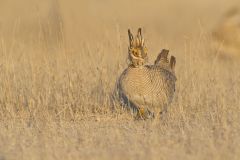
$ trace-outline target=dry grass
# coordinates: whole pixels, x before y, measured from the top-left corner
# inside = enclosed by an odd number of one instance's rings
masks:
[[[64,25],[64,44],[59,45],[60,41],[56,42],[58,49],[54,51],[46,47],[41,48],[39,44],[46,44],[43,39],[38,39],[37,43],[29,45],[29,42],[20,39],[17,35],[4,30],[8,26],[6,22],[0,29],[1,33],[12,36],[1,36],[0,49],[0,160],[17,159],[185,159],[239,159],[240,155],[240,100],[240,69],[238,60],[222,59],[218,56],[218,49],[210,48],[211,37],[206,33],[216,22],[219,14],[211,8],[224,12],[224,7],[233,5],[235,3],[226,1],[202,2],[194,3],[190,1],[179,2],[175,1],[167,3],[153,0],[147,4],[143,1],[135,4],[138,9],[135,14],[130,6],[138,1],[122,2],[75,1],[70,2],[60,2]],[[174,101],[166,115],[161,119],[156,119],[152,121],[134,121],[130,114],[119,107],[117,111],[112,111],[109,99],[109,95],[113,89],[116,78],[126,66],[127,50],[127,27],[135,29],[139,26],[143,26],[151,59],[151,62],[162,48],[169,48],[171,53],[177,58],[176,72],[177,76],[177,91]]]

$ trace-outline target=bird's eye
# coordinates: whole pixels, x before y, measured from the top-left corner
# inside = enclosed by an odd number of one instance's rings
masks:
[[[135,51],[133,52],[134,56],[137,56],[137,51]]]

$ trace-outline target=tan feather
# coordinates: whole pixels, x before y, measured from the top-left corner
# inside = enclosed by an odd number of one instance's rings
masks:
[[[159,114],[161,112],[166,111],[167,107],[171,102],[173,98],[175,90],[175,85],[176,79],[174,69],[175,69],[176,59],[172,56],[169,64],[168,56],[169,50],[163,49],[155,61],[155,65],[147,65],[145,64],[147,57],[142,58],[142,55],[147,54],[146,49],[144,46],[144,40],[142,37],[140,46],[133,46],[129,51],[129,58],[131,63],[123,72],[120,76],[117,82],[116,91],[115,92],[121,103],[122,104],[127,106],[136,111],[137,111],[136,117],[139,117],[143,119],[153,118],[155,114]],[[139,44],[139,34],[141,37],[141,29],[139,29],[138,34],[134,40]]]

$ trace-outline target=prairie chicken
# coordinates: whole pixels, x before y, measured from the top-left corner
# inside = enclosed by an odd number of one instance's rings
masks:
[[[172,55],[169,63],[168,56],[168,50],[163,49],[161,53],[158,56],[153,65],[147,65],[148,60],[148,56],[147,49],[144,42],[144,38],[142,37],[141,28],[139,28],[136,37],[133,37],[132,33],[128,30],[129,41],[128,56],[130,63],[120,76],[117,82],[116,89],[116,94],[118,99],[120,100],[121,104],[125,105],[129,107],[134,111],[136,118],[140,118],[145,119],[152,118],[156,115],[167,110],[167,106],[171,103],[175,90],[175,85],[176,79],[174,70],[176,62],[175,56],[174,58]]]

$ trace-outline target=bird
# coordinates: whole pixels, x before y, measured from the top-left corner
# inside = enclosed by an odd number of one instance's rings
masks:
[[[134,37],[129,28],[128,31],[129,40],[128,55],[129,63],[127,68],[123,71],[117,80],[115,91],[115,95],[120,103],[122,105],[126,106],[132,110],[136,119],[152,119],[156,117],[162,113],[167,111],[168,106],[169,106],[173,99],[175,91],[175,84],[177,79],[175,75],[176,58],[172,55],[169,62],[168,56],[169,50],[164,49],[160,52],[155,61],[154,64],[148,64],[148,51],[146,46],[145,41],[142,35],[142,30],[143,29],[139,28],[135,37]]]

